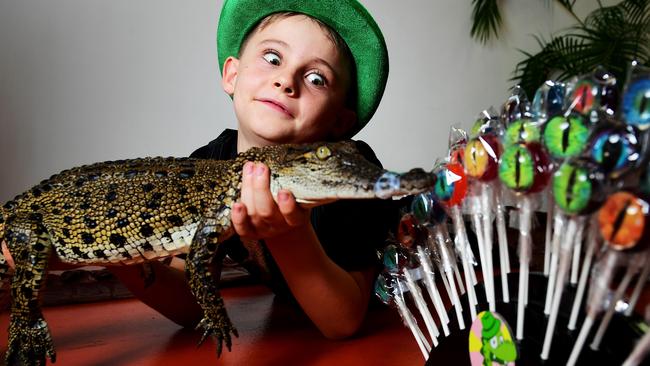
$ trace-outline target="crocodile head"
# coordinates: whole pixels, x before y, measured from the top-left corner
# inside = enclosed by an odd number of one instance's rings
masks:
[[[341,199],[386,198],[420,193],[431,189],[435,184],[435,175],[418,168],[403,174],[392,173],[382,169],[366,160],[357,149],[353,141],[346,141],[334,143],[321,143],[294,145],[283,145],[271,146],[260,149],[256,157],[268,165],[271,172],[271,191],[275,196],[280,189],[286,189],[292,192],[297,201],[305,205],[314,206]]]

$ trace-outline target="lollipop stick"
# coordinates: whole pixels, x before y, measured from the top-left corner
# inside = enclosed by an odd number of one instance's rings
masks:
[[[544,275],[548,277],[550,269],[551,247],[553,231],[553,225],[552,225],[555,206],[553,202],[552,194],[552,190],[549,188],[547,191],[547,212],[545,238],[544,264]]]
[[[639,276],[636,284],[632,294],[627,308],[624,313],[625,316],[631,316],[633,313],[642,290],[647,281],[648,275],[650,272],[650,250],[646,255],[646,259],[645,264],[641,273]]]
[[[516,338],[519,340],[523,339],[524,332],[523,328],[524,324],[524,316],[527,291],[527,283],[531,248],[532,244],[530,238],[530,231],[532,212],[532,205],[531,198],[527,196],[523,196],[521,200],[519,227],[520,232],[519,241],[519,252],[520,262],[519,283],[517,317],[517,323]]]
[[[553,238],[551,252],[551,259],[549,277],[547,285],[546,299],[545,303],[544,312],[546,315],[550,314],[550,310],[554,291],[554,286],[556,281],[558,261],[559,261],[559,253],[560,244],[564,237],[563,232],[566,219],[557,209],[555,212],[554,223]]]
[[[431,262],[428,255],[425,252],[423,247],[418,246],[417,250],[418,252],[418,256],[424,272],[430,274],[424,276],[425,284],[426,287],[432,302],[440,320],[445,337],[449,335],[449,329],[447,325],[449,321],[447,314],[433,278],[433,271]]]
[[[486,300],[489,300],[489,291],[488,284],[486,278],[487,274],[486,273],[487,269],[484,238],[484,232],[482,229],[480,214],[477,210],[476,204],[474,205],[471,216],[472,222],[477,239],[477,244],[479,251],[479,256],[481,268],[481,272],[483,277]],[[476,203],[476,201],[473,202]]]
[[[402,272],[406,282],[408,288],[415,302],[416,306],[420,313],[424,321],[426,327],[428,331],[434,347],[437,347],[438,345],[437,337],[439,336],[439,331],[428,309],[424,299],[419,288],[414,280],[411,275],[408,268],[404,268]]]
[[[577,284],[578,280],[578,271],[579,267],[580,255],[582,247],[582,242],[584,230],[584,218],[579,218],[579,219],[577,232],[575,238],[573,255],[573,259],[571,267],[571,271],[570,282],[573,285]]]
[[[633,264],[627,267],[626,272],[613,297],[607,311],[603,317],[590,346],[591,350],[598,351],[603,337],[614,314],[618,301],[622,299],[624,292],[629,285],[637,269]]]
[[[618,256],[610,251],[606,251],[599,263],[595,266],[594,271],[598,270],[597,274],[591,278],[590,293],[587,304],[587,315],[571,353],[566,366],[574,366],[581,352],[587,337],[596,318],[600,312],[600,308],[608,293],[609,285],[618,261]]]
[[[475,306],[476,304],[476,296],[472,282],[470,271],[471,265],[469,261],[467,250],[466,250],[468,246],[466,233],[464,223],[461,214],[460,209],[457,205],[451,207],[452,219],[457,236],[459,239],[458,246],[460,250],[461,261],[463,268],[471,317],[473,322],[476,318],[477,314]]]
[[[573,349],[567,362],[567,366],[574,366],[581,352],[587,337],[589,333],[594,322],[594,317],[589,315],[585,319],[582,326],[579,334]]]
[[[646,356],[650,348],[650,331],[647,331],[643,337],[639,341],[635,347],[632,352],[624,362],[622,366],[636,366],[640,364]]]
[[[503,299],[504,303],[509,303],[509,289],[507,276],[510,272],[510,265],[508,251],[508,247],[504,208],[499,190],[496,195],[497,203],[496,220],[499,245],[499,258],[501,269],[501,280]]]
[[[455,276],[458,283],[458,287],[461,295],[465,293],[465,288],[463,284],[462,278],[459,272],[458,265],[458,259],[455,252],[453,248],[450,244],[452,241],[447,230],[446,226],[440,226],[440,229],[443,235],[444,239],[444,243],[446,248],[449,255],[451,265]]]
[[[562,244],[561,251],[561,256],[557,278],[554,291],[551,311],[546,331],[541,356],[542,360],[547,360],[549,356],[553,334],[555,328],[564,286],[571,261],[573,240],[567,240]],[[573,237],[577,231],[578,222],[578,218],[572,217],[568,220],[567,237],[568,239]]]
[[[492,232],[491,203],[490,205],[491,192],[489,184],[481,184],[481,208],[484,233],[485,257],[487,267],[486,270],[488,272],[483,274],[486,285],[489,285],[488,298],[489,307],[490,311],[496,311],[496,305],[494,283],[494,276],[492,252],[493,247]]]
[[[456,311],[457,319],[459,326],[461,330],[465,328],[464,321],[462,314],[462,309],[454,280],[453,269],[452,270],[448,251],[444,242],[444,236],[439,228],[436,228],[435,233],[436,239],[438,243],[440,250],[444,271],[450,285],[451,289],[451,294],[452,302]]]
[[[425,360],[429,358],[430,346],[417,326],[415,320],[413,316],[406,306],[403,299],[400,295],[396,295],[394,299],[397,306],[400,314],[402,318],[405,322],[408,327],[411,331],[420,349]]]
[[[600,241],[597,222],[595,219],[590,222],[588,233],[588,243],[578,285],[571,312],[568,327],[569,330],[575,330],[578,316],[588,277],[594,253],[597,246]]]

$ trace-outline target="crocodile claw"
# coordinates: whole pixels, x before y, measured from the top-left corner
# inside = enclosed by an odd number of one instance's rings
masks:
[[[200,328],[204,329],[203,335],[197,345],[200,346],[207,338],[209,336],[213,337],[217,343],[217,356],[220,357],[223,347],[224,342],[229,352],[232,345],[231,333],[236,337],[238,337],[238,333],[227,318],[224,320],[218,321],[214,321],[206,317],[204,317],[199,323],[196,328]]]
[[[46,365],[46,358],[50,359],[53,364],[56,360],[56,354],[48,326],[44,319],[40,318],[30,325],[25,324],[25,320],[16,319],[12,319],[9,329],[10,337],[6,354],[6,365]]]

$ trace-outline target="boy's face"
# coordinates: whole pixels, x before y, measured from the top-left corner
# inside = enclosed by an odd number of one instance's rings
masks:
[[[273,144],[311,142],[341,137],[356,121],[355,113],[345,107],[345,100],[350,83],[349,68],[347,61],[324,30],[315,22],[305,16],[298,15],[279,19],[250,35],[238,59],[231,57],[224,64],[223,86],[225,91],[233,96],[235,110],[239,123],[240,142],[239,151],[250,147]]]

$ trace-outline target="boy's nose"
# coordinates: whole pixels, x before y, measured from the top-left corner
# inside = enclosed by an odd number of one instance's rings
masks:
[[[282,78],[278,78],[274,83],[274,87],[282,89],[282,91],[292,97],[295,93],[295,88],[293,87],[291,82],[290,82],[286,79]]]

